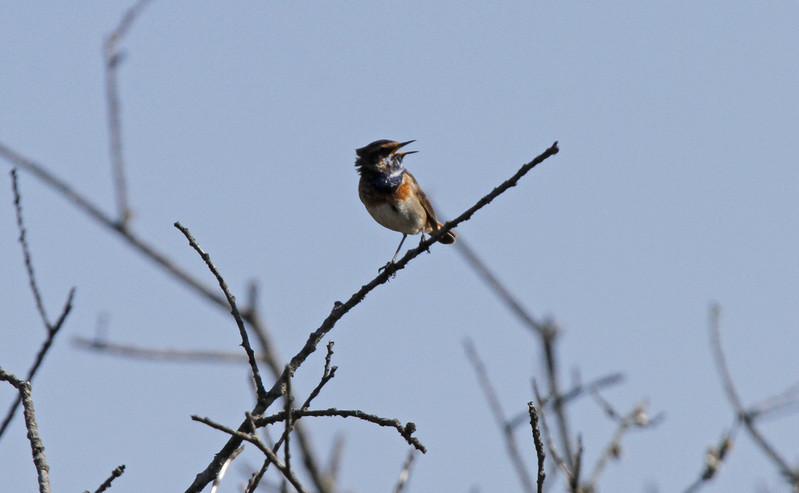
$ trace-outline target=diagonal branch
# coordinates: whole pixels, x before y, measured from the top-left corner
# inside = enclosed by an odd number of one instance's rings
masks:
[[[284,383],[315,350],[322,339],[346,313],[362,301],[369,292],[388,281],[394,274],[423,252],[428,250],[436,241],[459,224],[467,220],[478,210],[488,204],[498,196],[514,185],[528,172],[543,161],[560,152],[556,141],[552,146],[528,163],[524,165],[511,177],[482,198],[478,202],[455,219],[446,223],[436,232],[420,243],[418,247],[410,250],[397,262],[389,265],[375,278],[356,292],[344,303],[336,301],[329,315],[315,331],[310,334],[304,346],[291,360],[273,386],[266,394],[266,399],[258,402],[253,410],[252,415],[262,414],[275,400],[281,396]],[[197,475],[193,483],[187,488],[186,493],[197,493],[212,481],[228,457],[241,443],[240,437],[233,436],[225,445],[204,470]],[[240,426],[246,427],[246,422]]]
[[[96,489],[94,493],[101,493],[107,490],[111,485],[114,480],[119,477],[124,473],[125,469],[125,465],[123,464],[114,469],[109,477]]]
[[[291,468],[282,462],[277,456],[274,451],[267,446],[255,433],[247,433],[240,430],[235,430],[215,422],[206,417],[195,416],[191,419],[205,424],[213,428],[226,433],[243,441],[247,441],[253,444],[267,456],[276,466],[290,483],[296,488],[298,492],[307,493],[307,491],[296,476]]]
[[[75,190],[63,180],[47,170],[40,164],[23,156],[1,143],[0,144],[0,156],[18,167],[31,173],[43,182],[58,192],[74,205],[103,226],[117,233],[134,249],[160,266],[167,272],[205,298],[220,307],[229,308],[226,299],[211,288],[196,279],[175,264],[166,255],[126,228],[96,205]]]
[[[54,325],[49,327],[47,337],[40,348],[27,376],[27,381],[31,381],[39,369],[57,334],[63,325],[72,308],[72,302],[75,291],[73,287],[68,294],[67,301],[61,315]],[[0,428],[0,436],[2,436],[8,427],[14,416],[18,407],[22,401],[22,396],[20,395],[11,406]]]
[[[402,493],[408,483],[410,477],[411,469],[415,456],[415,451],[411,449],[401,471],[400,475],[394,489],[394,493]]]
[[[231,311],[239,330],[242,341],[242,346],[247,354],[252,373],[256,386],[259,401],[265,398],[266,392],[261,377],[254,351],[252,350],[244,323],[237,306],[235,298],[230,292],[226,283],[216,267],[210,259],[210,255],[203,250],[189,231],[178,222],[173,225],[182,232],[189,242],[189,243],[199,254],[217,280],[229,304]]]
[[[541,325],[521,304],[521,303],[499,279],[487,266],[471,247],[460,238],[455,244],[458,250],[467,261],[468,263],[495,293],[507,306],[514,315],[528,328],[534,332],[540,334],[543,330]]]

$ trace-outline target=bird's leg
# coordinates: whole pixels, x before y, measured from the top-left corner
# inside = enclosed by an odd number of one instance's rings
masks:
[[[424,233],[422,231],[419,245],[421,248],[422,243],[425,241],[426,237]],[[425,250],[428,254],[430,254],[429,245],[428,246]]]
[[[390,263],[394,263],[403,244],[407,236],[407,234],[403,234],[403,237]]]
[[[386,269],[389,266],[394,263],[403,244],[407,236],[407,234],[403,234],[403,237],[393,257],[390,262],[389,262],[378,270],[379,273]]]

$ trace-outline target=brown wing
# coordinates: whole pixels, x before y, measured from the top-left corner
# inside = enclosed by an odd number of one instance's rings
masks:
[[[430,231],[437,231],[442,225],[437,220],[432,205],[411,173],[406,170],[406,176],[411,180],[413,188],[416,190],[416,195],[427,214],[427,224],[430,228]],[[448,244],[454,243],[457,235],[452,231],[450,231],[439,240],[441,243]]]

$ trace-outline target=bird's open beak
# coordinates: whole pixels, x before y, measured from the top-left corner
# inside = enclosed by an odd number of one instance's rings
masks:
[[[397,145],[391,150],[392,154],[397,152],[398,150],[407,145],[411,143],[415,142],[415,140],[410,140],[412,141],[401,142],[403,143],[397,143]],[[417,151],[410,151],[412,152],[407,152],[402,154],[402,155],[409,154],[415,152],[419,152]]]
[[[395,153],[400,159],[409,154],[411,154],[419,152],[420,151],[406,151],[408,152]]]

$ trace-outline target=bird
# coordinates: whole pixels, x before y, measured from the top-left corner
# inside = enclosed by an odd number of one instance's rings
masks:
[[[401,142],[385,139],[381,139],[357,149],[355,165],[360,176],[358,190],[360,199],[371,216],[380,224],[388,229],[402,233],[403,237],[392,259],[384,268],[394,263],[403,244],[408,235],[422,234],[422,242],[426,233],[432,233],[439,230],[443,225],[437,221],[432,205],[413,176],[403,165],[404,157],[419,151],[397,152],[415,140]],[[454,244],[457,234],[450,230],[437,241],[444,244]]]

